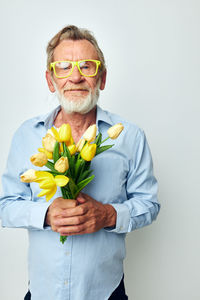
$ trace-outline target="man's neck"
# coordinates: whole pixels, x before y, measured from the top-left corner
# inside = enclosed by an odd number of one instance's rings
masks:
[[[64,111],[64,110],[62,107],[56,118],[54,122],[54,124],[57,128],[60,127],[63,123],[67,123],[70,124],[72,131],[72,135],[75,142],[76,144],[78,141],[89,126],[96,123],[96,108],[95,106],[92,110],[85,114],[76,113],[68,114]]]

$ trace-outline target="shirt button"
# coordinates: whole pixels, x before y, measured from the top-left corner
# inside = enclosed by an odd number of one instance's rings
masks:
[[[70,254],[69,250],[68,252],[67,250],[65,253],[66,256],[69,256]]]
[[[123,230],[123,226],[120,226],[120,230]]]
[[[67,287],[68,284],[68,281],[66,279],[64,283]]]

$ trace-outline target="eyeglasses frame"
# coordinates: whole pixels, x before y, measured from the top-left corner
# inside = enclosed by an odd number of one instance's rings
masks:
[[[72,61],[67,60],[65,61],[57,61],[50,63],[50,72],[53,68],[54,73],[56,77],[61,79],[68,78],[73,72],[75,66],[77,66],[78,69],[81,75],[85,77],[94,77],[96,76],[98,71],[101,64],[102,63],[98,60],[88,59],[84,59],[86,60]],[[60,63],[61,62],[67,62],[72,63],[72,65],[71,72],[66,76],[59,76],[56,74],[55,65],[56,63]],[[79,63],[84,62],[86,61],[91,61],[96,63],[96,71],[94,75],[87,75],[83,74],[79,66]]]

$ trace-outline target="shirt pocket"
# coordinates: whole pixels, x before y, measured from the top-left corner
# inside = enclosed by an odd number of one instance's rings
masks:
[[[123,202],[126,197],[126,182],[128,170],[128,164],[127,160],[124,156],[119,153],[115,153],[115,151],[108,151],[103,153],[96,156],[93,160],[91,165],[92,173],[96,176],[93,180],[84,190],[84,192],[89,194],[97,200],[106,203],[116,203]]]

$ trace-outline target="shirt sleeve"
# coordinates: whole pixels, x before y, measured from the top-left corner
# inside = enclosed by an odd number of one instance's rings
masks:
[[[115,209],[117,213],[117,217],[116,224],[115,228],[105,229],[111,232],[122,233],[126,233],[150,224],[155,220],[158,214],[160,209],[160,205],[157,199],[157,192],[158,188],[157,181],[153,173],[153,166],[152,159],[148,144],[144,133],[142,130],[138,130],[136,138],[132,147],[132,151],[133,155],[129,162],[129,170],[126,183],[127,200],[122,203],[113,203],[111,204]]]
[[[36,230],[48,230],[48,226],[44,228],[44,222],[47,210],[50,204],[50,203],[39,201],[33,201],[32,196],[32,192],[30,186],[30,184],[21,182],[20,179],[20,175],[25,171],[24,166],[25,164],[23,154],[23,146],[22,140],[25,138],[18,133],[13,138],[10,150],[8,157],[6,169],[2,177],[2,186],[3,190],[2,194],[0,198],[0,216],[2,223],[2,227],[19,228],[24,228]]]

